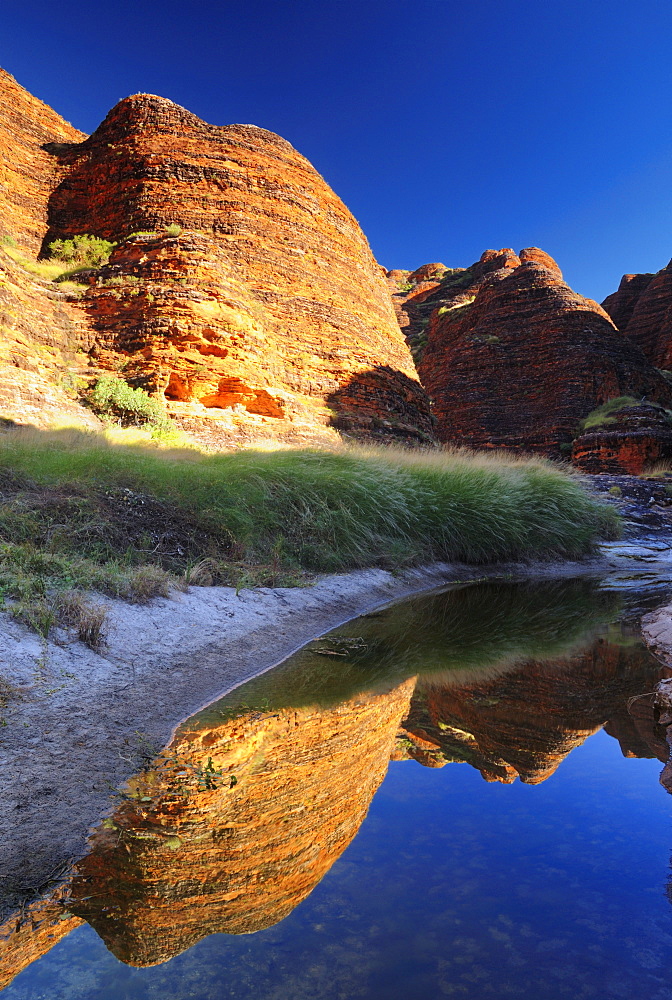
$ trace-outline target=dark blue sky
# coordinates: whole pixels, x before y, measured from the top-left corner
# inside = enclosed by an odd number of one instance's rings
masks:
[[[436,259],[450,266],[467,266],[489,247],[538,245],[556,257],[568,281],[580,292],[599,299],[615,288],[622,272],[658,270],[672,257],[672,8],[670,0],[491,0],[469,3],[446,0],[245,0],[213,2],[174,0],[117,0],[110,4],[60,4],[26,0],[1,5],[0,64],[28,89],[84,131],[91,132],[118,99],[138,91],[154,92],[180,103],[211,123],[251,122],[280,133],[308,157],[357,216],[379,261],[387,267],[413,268]]]

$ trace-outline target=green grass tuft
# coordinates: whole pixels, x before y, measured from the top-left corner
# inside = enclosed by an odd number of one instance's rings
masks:
[[[615,414],[625,408],[636,405],[640,401],[630,396],[621,396],[609,400],[589,413],[579,424],[579,430],[584,431],[597,427],[612,424],[616,422]]]
[[[589,497],[576,477],[543,460],[524,461],[502,454],[480,456],[457,452],[412,452],[388,449],[243,451],[214,454],[112,445],[101,436],[78,431],[24,432],[7,431],[0,442],[0,467],[41,485],[77,493],[84,508],[104,491],[130,490],[130,497],[144,497],[177,516],[227,551],[233,560],[323,571],[335,571],[367,566],[396,567],[441,559],[480,563],[517,559],[577,557],[588,553],[600,535],[614,536],[619,520],[612,510]],[[84,515],[64,511],[61,523],[70,524]],[[132,518],[143,506],[131,503],[125,517]]]

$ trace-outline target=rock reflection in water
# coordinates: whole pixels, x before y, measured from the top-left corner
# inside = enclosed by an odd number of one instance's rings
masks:
[[[574,646],[596,623],[614,615],[614,599],[587,582],[558,585],[468,587],[410,601],[348,624],[311,644],[281,668],[242,687],[181,725],[171,745],[149,772],[130,781],[128,798],[92,837],[92,850],[73,883],[70,909],[93,925],[114,954],[128,964],[147,965],[163,962],[215,931],[236,934],[260,930],[284,918],[314,887],[353,838],[386,771],[400,723],[408,715],[417,672],[432,677],[489,677],[509,670],[527,652],[555,652]]]
[[[355,698],[330,710],[288,709],[270,713],[251,710],[218,726],[185,726],[153,770],[132,780],[129,786],[130,797],[93,836],[91,849],[72,885],[71,910],[91,923],[114,954],[128,964],[149,965],[163,962],[215,931],[237,934],[259,931],[284,918],[311,891],[353,838],[386,771],[399,723],[407,713],[414,683],[408,680],[387,693]]]
[[[428,766],[441,766],[449,761],[462,760],[474,765],[488,781],[539,783],[548,778],[570,752],[603,725],[614,736],[628,718],[628,702],[652,688],[660,674],[660,667],[641,644],[625,644],[599,637],[588,650],[550,661],[530,660],[501,677],[466,686],[418,684],[404,731],[407,741],[405,754]],[[636,756],[652,756],[649,747],[659,739],[652,714],[645,731],[643,723]]]
[[[640,645],[628,645],[609,624],[619,617],[618,598],[584,579],[553,583],[477,585],[421,596],[350,622],[307,646],[279,668],[241,687],[185,722],[148,771],[133,778],[116,812],[93,833],[90,853],[80,864],[70,887],[64,928],[87,919],[118,958],[130,965],[161,964],[213,932],[251,933],[280,921],[309,894],[354,837],[392,758],[412,757],[432,766],[452,760],[469,761],[488,779],[539,781],[550,775],[564,755],[606,721],[624,731],[628,699],[650,689],[660,670]],[[10,938],[0,948],[11,959],[12,975],[42,953],[61,935],[51,903],[47,920],[5,926]]]

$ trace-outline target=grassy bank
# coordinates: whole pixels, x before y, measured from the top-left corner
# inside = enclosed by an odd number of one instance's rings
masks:
[[[52,592],[67,588],[95,589],[139,600],[165,590],[173,576],[188,582],[280,585],[298,581],[305,572],[342,570],[370,566],[399,567],[438,560],[457,560],[474,563],[519,559],[579,557],[589,552],[598,536],[613,536],[618,527],[615,513],[586,496],[578,480],[544,461],[444,452],[406,452],[387,449],[246,451],[207,455],[191,449],[173,450],[110,443],[105,437],[76,431],[47,432],[11,430],[0,436],[0,538],[2,542],[0,586],[8,597],[49,602]]]

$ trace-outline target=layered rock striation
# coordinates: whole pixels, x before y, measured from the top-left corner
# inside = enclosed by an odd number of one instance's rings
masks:
[[[431,439],[432,423],[427,399],[396,321],[385,280],[355,219],[309,162],[277,135],[250,125],[212,126],[170,101],[147,94],[121,100],[91,137],[84,137],[4,75],[0,79],[0,163],[4,163],[0,181],[10,193],[0,204],[0,232],[18,240],[25,252],[44,248],[54,239],[89,233],[118,243],[109,267],[90,274],[83,299],[68,301],[85,333],[74,338],[55,313],[55,336],[67,336],[72,347],[87,350],[90,379],[109,371],[159,397],[182,426],[215,445],[267,438],[303,443],[337,441],[338,431],[415,443]],[[44,309],[45,288],[28,286],[38,311]]]
[[[643,352],[649,361],[658,368],[666,370],[672,368],[672,260],[665,268],[655,274],[627,274],[623,276],[618,290],[604,300],[603,306],[614,322]]]
[[[621,335],[600,305],[573,292],[564,282],[558,266],[546,253],[534,247],[515,254],[512,250],[487,251],[475,265],[456,275],[450,273],[422,304],[425,310],[432,306],[426,329],[426,343],[419,365],[420,376],[433,401],[439,440],[482,448],[521,449],[559,458],[569,450],[580,420],[602,403],[624,394],[666,403],[670,396],[669,385],[628,338]]]
[[[644,401],[636,405],[624,406],[602,425],[583,431],[573,440],[571,456],[573,464],[583,472],[640,475],[650,463],[672,458],[672,422],[670,412],[659,406]]]
[[[408,680],[385,694],[361,695],[328,710],[313,708],[247,712],[219,725],[183,726],[175,741],[156,764],[156,769],[130,783],[128,799],[93,836],[91,854],[83,861],[71,887],[70,911],[90,922],[114,954],[129,965],[151,965],[166,961],[211,933],[241,934],[261,930],[281,920],[310,893],[355,835],[386,772],[399,723],[407,713],[415,680]]]
[[[307,160],[276,134],[249,125],[211,126],[172,102],[149,95],[137,95],[120,102],[91,137],[60,155],[67,176],[50,197],[50,239],[87,231],[117,241],[137,231],[156,231],[159,239],[122,244],[86,299],[99,347],[122,355],[135,382],[165,397],[173,412],[184,417],[229,410],[295,425],[329,426],[337,415],[349,419],[347,430],[380,430],[419,440],[431,433],[428,405],[389,301],[384,278],[355,219]],[[171,224],[185,233],[174,239],[159,237]],[[128,288],[127,278],[142,283]]]
[[[77,403],[74,388],[82,362],[76,351],[89,349],[93,342],[88,324],[82,310],[58,286],[31,273],[17,261],[22,255],[33,256],[39,252],[46,232],[49,197],[62,178],[63,171],[56,157],[49,150],[62,143],[78,142],[85,137],[43,103],[30,95],[8,74],[0,69],[0,416],[10,420],[44,426],[63,420],[91,427],[98,426],[98,421]]]
[[[61,118],[56,112],[30,94],[16,82],[12,76],[0,68],[0,238],[8,239],[25,250],[36,253],[40,250],[47,227],[47,211],[49,198],[64,174],[58,160],[49,150],[62,143],[78,143],[86,136]]]
[[[509,673],[483,683],[455,686],[443,685],[418,687],[401,734],[409,743],[407,754],[425,766],[435,766],[462,759],[478,769],[487,781],[513,782],[517,778],[532,785],[546,780],[572,750],[608,721],[629,718],[628,706],[632,698],[652,689],[661,672],[646,651],[599,640],[590,650],[550,662],[529,661]]]

